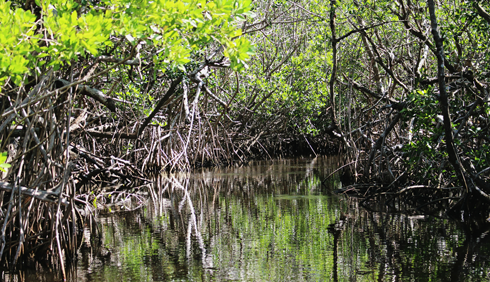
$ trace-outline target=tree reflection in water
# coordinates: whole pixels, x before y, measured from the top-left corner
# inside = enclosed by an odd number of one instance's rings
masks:
[[[357,200],[333,193],[341,184],[338,176],[331,179],[327,188],[320,182],[339,166],[339,158],[317,158],[312,160],[301,159],[254,163],[246,167],[208,170],[193,174],[178,174],[156,178],[154,183],[145,193],[147,201],[143,208],[129,212],[113,212],[101,216],[101,226],[104,235],[99,244],[93,244],[79,251],[79,260],[73,264],[68,274],[71,281],[167,281],[175,280],[198,281],[404,281],[478,281],[487,278],[489,257],[488,227],[484,225],[463,226],[445,219],[431,216],[388,213],[382,205],[372,212],[359,207]],[[27,269],[15,274],[3,273],[4,280],[21,281],[53,281],[57,278],[50,275],[42,266],[38,266],[36,273]]]

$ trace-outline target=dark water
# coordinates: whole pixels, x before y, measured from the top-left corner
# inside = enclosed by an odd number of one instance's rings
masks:
[[[142,208],[127,212],[116,211],[121,207],[106,207],[106,213],[100,215],[103,237],[98,241],[86,242],[79,251],[78,259],[68,270],[69,281],[349,281],[486,281],[490,276],[490,246],[488,230],[464,228],[448,220],[424,216],[409,216],[367,211],[359,207],[358,201],[332,192],[342,185],[336,175],[323,187],[321,181],[338,167],[337,158],[318,158],[257,162],[242,168],[218,169],[157,179],[152,189],[146,190],[146,194],[135,194],[132,200],[145,201]],[[60,274],[40,266],[13,274],[3,273],[3,279],[13,281],[59,281]]]

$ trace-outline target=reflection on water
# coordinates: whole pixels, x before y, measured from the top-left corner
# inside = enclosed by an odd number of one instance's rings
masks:
[[[142,210],[112,213],[100,217],[103,236],[100,241],[83,244],[77,260],[68,272],[70,281],[330,281],[480,281],[486,279],[489,273],[490,249],[488,230],[462,228],[447,220],[421,216],[406,216],[401,214],[373,213],[359,208],[356,200],[332,193],[342,184],[335,176],[324,186],[320,181],[338,167],[337,158],[318,158],[260,162],[241,168],[215,169],[193,174],[185,174],[156,179],[152,188],[147,191],[148,202]],[[2,279],[16,281],[55,281],[60,276],[39,265],[36,271],[27,270],[11,275],[4,273]]]

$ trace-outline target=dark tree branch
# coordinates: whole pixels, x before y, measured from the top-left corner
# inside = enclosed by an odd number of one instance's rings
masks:
[[[379,93],[377,93],[363,86],[357,82],[349,78],[344,74],[343,73],[344,78],[349,81],[355,89],[360,91],[370,96],[379,100],[382,99],[388,102],[392,103],[396,103],[398,102],[394,100]]]
[[[149,116],[145,119],[143,123],[139,129],[136,135],[139,136],[155,116],[168,101],[172,95],[176,92],[177,88],[178,84],[179,85],[183,78],[179,77],[173,81],[172,82],[169,89],[168,89],[166,93],[159,101],[157,105]]]
[[[364,32],[367,30],[380,26],[390,23],[392,23],[395,21],[387,21],[385,22],[384,22],[372,25],[367,27],[359,28],[352,30],[338,38],[337,37],[337,42],[339,42],[344,39],[355,33],[360,32]],[[397,20],[396,22],[398,22]]]
[[[115,112],[115,105],[114,100],[109,97],[105,96],[103,92],[99,90],[85,85],[79,85],[81,84],[74,86],[73,85],[73,89],[77,91],[80,94],[90,97],[104,105],[113,112]],[[66,80],[62,79],[58,79],[57,82],[60,82],[62,88],[63,87],[70,85],[70,82]]]
[[[97,58],[98,61],[106,62],[121,63],[125,65],[139,66],[140,65],[145,65],[148,63],[143,63],[141,59],[139,58],[134,59],[130,60],[126,60],[114,57],[115,56],[108,56],[102,55]]]
[[[487,23],[490,24],[490,14],[489,14],[483,9],[479,3],[475,1],[473,4],[473,5],[476,9],[479,15],[484,18]]]
[[[20,191],[21,194],[30,196],[42,201],[51,202],[55,202],[58,198],[59,194],[52,192],[44,190],[38,189],[33,189],[21,186],[16,186],[10,183],[2,181],[0,181],[0,190],[2,191],[6,191],[10,192],[13,191],[18,192],[20,188]],[[69,203],[64,197],[60,197],[61,204],[66,206],[70,204]]]
[[[377,150],[380,150],[386,138],[391,131],[399,121],[402,115],[400,111],[397,114],[388,126],[377,140],[371,150],[370,154],[369,159],[364,169],[364,175],[367,176],[371,167],[372,161],[373,163],[374,156]]]
[[[427,37],[419,30],[418,30],[411,25],[409,21],[409,15],[410,14],[403,10],[403,14],[397,13],[394,12],[395,15],[399,17],[401,21],[404,25],[407,31],[408,31],[413,35],[418,38],[425,44],[429,47],[429,49],[433,52],[436,57],[437,55],[437,50]],[[451,73],[457,72],[455,67],[451,64],[450,64],[448,60],[444,60],[444,65]],[[403,8],[403,0],[400,0],[401,3]]]
[[[465,188],[466,192],[470,192],[471,191],[469,186],[456,150],[454,145],[452,125],[451,117],[449,111],[449,104],[447,94],[445,79],[443,38],[440,36],[435,12],[434,1],[432,0],[428,0],[428,4],[430,16],[432,32],[436,47],[437,64],[439,88],[439,94],[438,98],[443,117],[446,146],[446,150],[448,154],[449,161],[453,167],[458,178]]]
[[[372,47],[373,50],[376,55],[377,59],[374,60],[393,78],[396,83],[402,87],[405,91],[409,92],[409,90],[398,78],[389,67],[385,65],[376,47],[376,46],[372,40],[369,36],[366,36],[366,38]]]

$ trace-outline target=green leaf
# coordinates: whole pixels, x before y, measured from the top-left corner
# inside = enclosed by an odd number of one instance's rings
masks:
[[[6,163],[7,157],[8,157],[8,153],[6,152],[2,152],[0,155],[0,171],[6,172],[8,168],[12,167],[11,166],[11,165]]]

